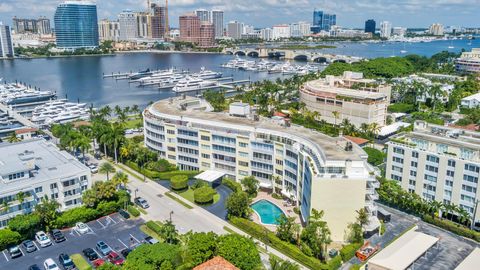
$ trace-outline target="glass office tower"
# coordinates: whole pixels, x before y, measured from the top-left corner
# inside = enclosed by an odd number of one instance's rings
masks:
[[[82,48],[87,49],[93,49],[99,46],[99,39],[97,17],[97,8],[95,3],[86,1],[65,1],[57,6],[54,18],[56,36],[57,48],[71,51]]]

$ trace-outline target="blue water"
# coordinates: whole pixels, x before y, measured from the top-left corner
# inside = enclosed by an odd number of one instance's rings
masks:
[[[251,205],[251,207],[260,217],[261,222],[264,224],[269,224],[274,225],[278,224],[277,220],[280,216],[284,214],[282,210],[279,207],[267,200],[259,200]]]

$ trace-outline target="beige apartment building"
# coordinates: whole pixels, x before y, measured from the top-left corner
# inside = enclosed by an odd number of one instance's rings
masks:
[[[300,101],[306,104],[306,108],[311,111],[316,111],[320,113],[320,119],[324,120],[331,124],[340,123],[344,119],[348,119],[354,126],[359,127],[363,123],[369,124],[376,123],[381,127],[385,125],[387,113],[387,108],[390,102],[391,86],[369,79],[364,79],[362,73],[346,72],[343,75],[338,77],[329,75],[325,78],[308,82],[303,85],[300,90]]]
[[[388,143],[388,156],[386,172],[386,177],[398,181],[404,189],[415,193],[428,200],[433,200],[458,205],[469,212],[477,223],[479,219],[479,211],[477,205],[480,195],[478,188],[478,183],[480,167],[480,133],[457,129],[450,127],[435,125],[422,121],[415,121],[413,132],[398,135]]]

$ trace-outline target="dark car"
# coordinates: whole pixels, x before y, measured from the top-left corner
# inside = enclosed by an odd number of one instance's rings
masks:
[[[23,256],[23,254],[20,249],[18,245],[11,245],[7,247],[7,249],[12,259],[13,258],[17,258]]]
[[[148,203],[145,199],[141,197],[138,197],[134,199],[135,204],[136,204],[142,208],[144,209],[149,208],[149,204]]]
[[[159,243],[160,242],[156,239],[150,236],[146,236],[148,237],[144,237],[146,238],[144,239],[146,243],[153,244]]]
[[[74,263],[73,262],[69,256],[69,255],[63,253],[61,254],[60,254],[58,259],[60,264],[65,270],[74,269],[75,267]]]
[[[61,231],[57,229],[53,229],[51,233],[52,237],[56,243],[62,242],[66,240],[65,237]]]
[[[26,251],[27,252],[29,253],[33,252],[37,250],[37,248],[33,242],[33,241],[30,240],[26,240],[22,242],[22,245]]]
[[[131,248],[126,248],[120,251],[122,252],[119,252],[123,255],[121,256],[124,256],[126,259],[128,255],[132,250]]]
[[[32,265],[27,269],[30,270],[41,270],[41,268],[36,264]]]
[[[118,213],[123,217],[123,218],[128,219],[130,218],[130,214],[126,211],[122,209],[120,209]]]
[[[83,250],[83,253],[87,259],[88,258],[91,261],[97,260],[99,258],[97,253],[91,248],[87,248]]]

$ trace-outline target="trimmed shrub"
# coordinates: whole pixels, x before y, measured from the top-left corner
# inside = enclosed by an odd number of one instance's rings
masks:
[[[441,228],[452,232],[458,235],[472,239],[478,242],[480,242],[480,233],[472,230],[468,228],[447,220],[444,220],[436,218],[432,218],[432,217],[428,215],[425,215],[421,218],[426,222],[435,225]]]
[[[387,110],[391,113],[410,113],[414,111],[415,111],[415,106],[414,104],[400,103],[396,103],[389,105]]]
[[[100,216],[99,212],[95,209],[84,207],[86,206],[82,206],[80,207],[74,208],[66,211],[61,214],[57,219],[55,223],[55,225],[59,228],[71,227],[75,225],[75,223],[80,222],[87,222],[92,220]]]
[[[178,170],[180,171],[172,171],[168,172],[158,173],[158,179],[163,180],[168,180],[172,178],[174,176],[183,175],[189,177],[187,178],[192,178],[201,172],[197,171],[184,171]]]
[[[103,201],[98,204],[97,208],[96,208],[99,214],[99,215],[103,216],[108,215],[112,213],[117,212],[120,208],[120,207],[118,203],[114,201],[107,202]]]
[[[353,243],[346,245],[339,251],[340,255],[340,256],[345,263],[347,261],[354,257],[356,252],[363,244],[364,243]]]
[[[130,206],[127,206],[127,210],[132,216],[136,217],[140,216],[140,211],[133,206],[132,205],[128,205]]]
[[[168,161],[164,159],[160,159],[160,160],[149,162],[146,166],[146,168],[152,171],[161,172],[163,172],[172,171],[176,169],[176,166],[168,162]]]
[[[40,217],[36,214],[28,214],[24,215],[18,215],[11,219],[8,223],[8,228],[12,230],[13,231],[17,232],[21,235],[23,239],[33,238],[34,235],[36,231],[37,231],[41,228],[41,221]]]
[[[7,228],[8,229],[0,229],[0,250],[2,250],[6,249],[8,245],[15,244],[16,244],[21,241],[21,235],[17,232],[15,232]]]
[[[234,180],[228,178],[224,178],[222,181],[222,185],[223,184],[234,192],[241,191],[242,189],[242,185]]]
[[[148,221],[145,223],[147,227],[153,231],[158,234],[161,234],[162,230],[161,225],[160,226],[157,222],[153,221]]]
[[[170,178],[170,185],[173,190],[182,190],[187,188],[188,186],[188,176],[186,175],[177,175]]]
[[[200,180],[197,180],[189,187],[193,190],[195,190],[202,187],[208,186],[208,183],[204,181]]]
[[[194,190],[194,201],[197,203],[201,204],[205,204],[213,202],[213,196],[217,193],[214,189],[209,186],[204,186]]]
[[[385,154],[381,151],[377,149],[369,147],[363,147],[364,151],[368,154],[368,163],[373,164],[371,165],[377,166],[383,163],[384,161]]]
[[[143,169],[143,170],[135,163],[131,161],[124,162],[126,163],[124,164],[128,166],[128,167],[141,174],[145,174],[146,177],[152,179],[158,179],[160,174],[159,172],[155,172],[147,169]]]
[[[274,193],[270,195],[272,196],[272,198],[281,200],[282,199],[283,199],[282,195],[278,194],[279,193]]]

